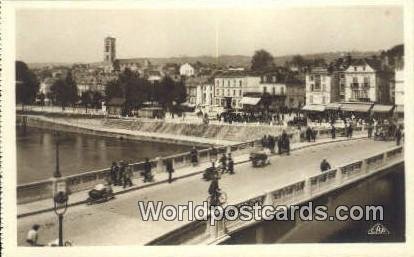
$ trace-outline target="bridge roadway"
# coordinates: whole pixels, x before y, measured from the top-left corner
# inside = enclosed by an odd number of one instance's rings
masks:
[[[206,199],[209,183],[203,180],[197,175],[168,184],[162,184],[158,186],[148,188],[117,196],[117,198],[108,202],[92,206],[82,205],[69,208],[64,219],[64,239],[73,241],[75,245],[142,245],[157,237],[162,235],[188,222],[184,217],[184,221],[142,221],[137,206],[137,200],[151,201],[162,201],[166,204],[178,205],[185,204],[189,201],[200,203]],[[395,142],[382,142],[365,139],[345,141],[315,146],[292,152],[290,156],[275,156],[271,158],[271,165],[264,168],[252,168],[250,162],[235,166],[236,175],[224,175],[220,181],[220,186],[228,195],[229,204],[239,202],[261,193],[276,189],[299,180],[319,173],[319,165],[322,158],[327,158],[333,167],[367,157],[386,150],[394,146]],[[41,228],[39,232],[39,243],[45,243],[58,238],[57,216],[52,212],[35,215],[18,219],[18,227],[17,231],[18,245],[25,245],[25,237],[27,232],[34,223],[40,224]]]

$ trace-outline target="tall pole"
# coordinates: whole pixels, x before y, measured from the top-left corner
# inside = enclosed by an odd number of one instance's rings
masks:
[[[63,246],[63,214],[59,214],[58,216],[59,220],[59,246]]]
[[[55,146],[56,152],[56,166],[54,176],[56,178],[60,178],[61,176],[59,164],[59,132],[55,131],[56,143],[56,148]]]

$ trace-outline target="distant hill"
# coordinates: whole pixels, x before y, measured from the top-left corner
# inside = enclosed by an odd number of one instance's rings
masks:
[[[251,56],[239,55],[222,55],[217,58],[212,56],[197,56],[193,57],[187,56],[178,57],[156,58],[137,58],[119,59],[125,62],[134,62],[143,64],[145,60],[149,60],[152,64],[157,65],[163,65],[169,63],[176,63],[180,64],[188,62],[188,63],[195,64],[196,62],[200,62],[206,64],[214,64],[218,66],[250,67],[251,60]],[[308,54],[302,55],[303,58],[308,59],[318,59],[322,58],[329,62],[337,58],[346,56],[349,53],[351,54],[353,58],[359,58],[368,57],[374,55],[380,56],[381,51],[352,51],[354,52],[330,52],[324,53]],[[38,68],[43,67],[48,65],[59,66],[68,66],[73,65],[70,63],[29,63],[29,68]],[[294,55],[287,55],[285,56],[278,56],[274,57],[274,61],[277,66],[283,66],[286,62],[291,60]],[[99,64],[97,62],[90,64]]]

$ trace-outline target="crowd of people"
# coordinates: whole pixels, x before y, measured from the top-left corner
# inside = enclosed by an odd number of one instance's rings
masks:
[[[111,166],[109,176],[107,180],[108,180],[108,184],[116,186],[123,186],[123,188],[129,187],[133,186],[132,179],[133,175],[132,166],[126,161],[119,161],[118,163],[114,161]]]
[[[268,149],[271,153],[275,153],[275,148],[277,144],[278,149],[278,153],[280,154],[284,151],[286,151],[288,155],[289,153],[290,155],[290,140],[289,136],[284,129],[282,133],[280,136],[264,135],[261,140],[261,146],[266,149]]]

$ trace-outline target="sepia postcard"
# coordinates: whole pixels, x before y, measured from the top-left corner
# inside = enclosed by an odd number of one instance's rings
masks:
[[[92,257],[119,256],[190,257],[211,256],[414,256],[413,239],[413,169],[414,51],[414,0],[358,1],[131,1],[120,1],[2,1],[1,12],[1,225],[2,256],[11,257],[55,256]]]

